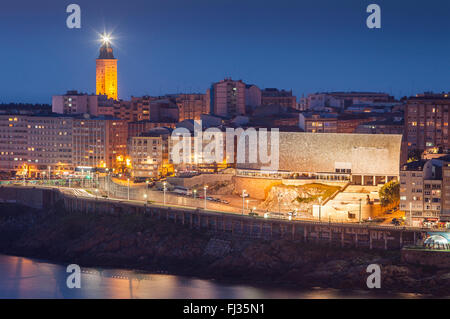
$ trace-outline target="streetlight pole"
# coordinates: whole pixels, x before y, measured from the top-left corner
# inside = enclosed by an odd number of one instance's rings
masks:
[[[206,184],[204,187],[204,210],[208,209],[207,208],[207,204],[206,199],[207,201],[206,197],[207,193],[206,194],[208,186]]]
[[[359,202],[359,223],[361,223],[361,218],[362,216],[361,217],[362,209],[362,203],[361,205],[362,200],[360,197]]]
[[[146,182],[146,193],[144,197],[146,198],[146,201],[147,203],[148,195],[149,182],[147,179]]]
[[[166,205],[166,187],[167,183],[165,181],[163,184],[164,199],[164,205]]]
[[[110,193],[110,174],[109,169],[105,169],[107,170],[107,174],[106,178],[105,187],[107,190],[107,195],[109,199]]]
[[[128,185],[127,190],[128,188],[127,197],[129,202],[130,198],[130,180],[128,177],[127,182],[128,180]]]
[[[321,203],[322,199],[323,198],[319,197],[319,222],[321,222]]]
[[[243,204],[242,209],[242,215],[244,215],[245,205],[244,207],[245,203],[245,196],[246,192],[245,188],[242,192],[242,206]]]

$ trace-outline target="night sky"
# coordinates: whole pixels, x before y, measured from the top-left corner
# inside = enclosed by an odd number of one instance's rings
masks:
[[[127,100],[130,96],[155,95],[180,92],[205,92],[211,83],[229,77],[264,87],[292,89],[297,96],[318,91],[358,90],[385,91],[399,97],[432,90],[438,92],[450,90],[450,0],[316,0],[312,1],[296,0],[129,0],[125,1],[103,0],[0,0],[0,102],[18,102],[51,103],[51,95],[65,93],[69,88],[90,93],[95,92],[95,60],[98,55],[98,33],[104,31],[113,32],[115,56],[119,59],[119,97]],[[382,29],[371,30],[366,27],[366,6],[372,3],[380,4],[382,11]],[[82,12],[82,29],[68,29],[66,25],[66,7],[71,3],[80,4]]]

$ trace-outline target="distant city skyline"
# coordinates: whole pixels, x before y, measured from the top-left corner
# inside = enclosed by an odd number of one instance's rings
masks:
[[[95,2],[83,0],[76,1],[82,9],[82,28],[78,30],[66,28],[66,4],[48,0],[5,1],[0,6],[0,28],[3,32],[2,39],[0,83],[0,102],[51,103],[52,95],[65,93],[68,89],[95,94],[95,63],[100,45],[97,35],[105,30],[112,33],[115,39],[113,46],[118,63],[118,80],[119,98],[128,100],[131,96],[154,95],[187,92],[205,93],[211,84],[228,77],[264,88],[277,88],[291,90],[299,98],[304,94],[327,91],[363,91],[386,92],[398,98],[426,91],[442,92],[448,90],[450,62],[448,56],[450,45],[448,41],[450,3],[444,0],[422,1],[372,1],[350,0],[337,2],[329,0],[307,1],[294,1],[283,0],[275,2],[247,0],[215,1],[196,0],[187,2],[181,0],[120,2],[101,0]],[[382,8],[382,29],[370,30],[365,25],[367,5],[374,2]]]

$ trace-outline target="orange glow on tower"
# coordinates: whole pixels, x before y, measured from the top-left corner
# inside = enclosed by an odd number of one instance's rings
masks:
[[[96,95],[107,95],[107,97],[117,100],[118,98],[117,73],[117,59],[114,58],[113,51],[108,37],[104,35],[103,40],[103,44],[100,49],[100,53],[99,57],[96,61]]]

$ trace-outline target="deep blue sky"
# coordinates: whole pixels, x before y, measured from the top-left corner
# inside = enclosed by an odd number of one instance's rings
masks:
[[[408,95],[427,90],[449,91],[450,78],[450,1],[446,0],[270,0],[70,0],[0,0],[0,102],[51,102],[51,95],[63,93],[70,88],[90,93],[95,91],[95,60],[98,54],[97,32],[114,30],[115,41],[114,47],[119,69],[119,97],[124,99],[145,94],[155,95],[179,92],[203,92],[214,82],[230,76],[263,87],[292,88],[297,96],[313,92],[331,90],[360,90],[383,91],[399,96]],[[369,30],[366,26],[366,6],[371,3],[380,4],[382,11],[382,30]],[[66,27],[66,6],[71,3],[80,4],[82,11],[82,29],[71,30]]]

